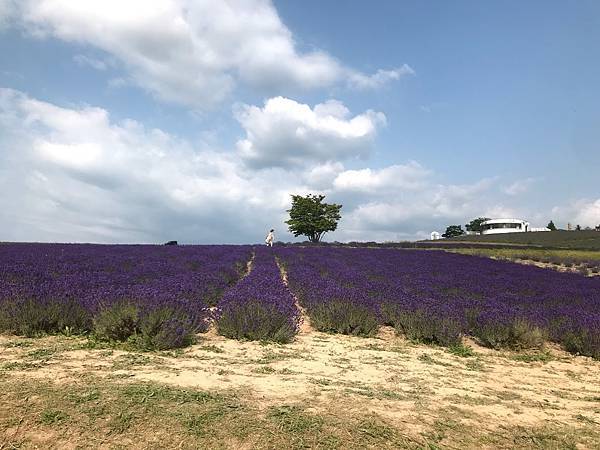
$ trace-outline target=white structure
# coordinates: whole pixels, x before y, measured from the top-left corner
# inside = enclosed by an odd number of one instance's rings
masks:
[[[440,233],[436,231],[432,231],[434,232],[431,232],[430,239],[433,240],[439,240],[441,237]]]
[[[493,234],[524,232],[551,231],[546,228],[532,228],[528,222],[520,219],[508,218],[510,219],[492,219],[482,222],[482,235]]]

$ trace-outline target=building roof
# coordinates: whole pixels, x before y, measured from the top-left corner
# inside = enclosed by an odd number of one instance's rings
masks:
[[[526,223],[528,222],[522,219],[508,218],[500,218],[498,219],[492,219],[482,222],[482,225],[487,224],[510,223]]]

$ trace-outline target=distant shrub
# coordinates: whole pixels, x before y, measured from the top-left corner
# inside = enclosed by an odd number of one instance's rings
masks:
[[[419,342],[442,345],[443,346],[457,346],[461,344],[461,327],[458,322],[450,318],[435,314],[428,313],[423,310],[419,309],[414,311],[407,311],[399,313],[395,321],[395,327],[397,332],[405,335],[408,339]]]
[[[127,301],[122,301],[101,309],[94,319],[94,333],[99,339],[113,341],[124,341],[137,334],[139,325],[139,311],[137,305]]]
[[[477,339],[485,346],[492,348],[508,348],[517,350],[524,349],[541,348],[546,340],[546,332],[537,326],[533,326],[524,319],[518,318],[511,320],[497,320],[497,318],[492,318],[492,320],[484,320],[480,321],[474,326],[472,331]]]
[[[57,299],[47,300],[25,299],[26,300],[4,301],[0,307],[0,331],[31,337],[47,333],[48,334],[58,333],[68,330],[72,334],[83,333],[91,329],[91,317],[88,311],[84,308],[74,299]]]
[[[368,306],[355,302],[336,300],[332,300],[312,306],[309,311],[312,326],[317,330],[330,333],[336,333],[360,336],[372,336],[377,332],[379,325],[379,320],[375,311]]]
[[[267,302],[249,300],[244,302],[233,302],[229,304],[218,313],[216,321],[218,333],[229,338],[247,340],[270,341],[285,343],[292,341],[298,330],[297,317],[291,317],[288,311],[282,311],[274,305]]]

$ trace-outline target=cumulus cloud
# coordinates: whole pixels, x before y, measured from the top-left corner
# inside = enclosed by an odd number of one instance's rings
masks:
[[[492,211],[500,213],[502,203],[495,178],[488,178],[462,185],[436,183],[436,174],[415,161],[380,168],[346,169],[340,160],[318,161],[299,167],[250,167],[237,153],[200,150],[189,142],[158,129],[148,128],[133,120],[114,121],[106,110],[91,106],[63,107],[34,99],[23,93],[8,89],[0,89],[0,217],[3,223],[1,240],[14,240],[120,242],[158,242],[174,239],[184,242],[229,243],[257,242],[262,239],[264,230],[274,227],[281,239],[292,240],[284,225],[291,194],[325,193],[329,201],[344,204],[343,216],[339,229],[328,237],[333,240],[392,240],[422,238],[434,229],[443,230],[449,223],[459,223]],[[562,215],[576,218],[583,225],[592,225],[599,218],[600,200],[578,202],[577,209],[564,210]],[[329,102],[308,109],[309,116],[351,121],[349,112],[338,102]]]
[[[335,178],[345,169],[341,162],[326,162],[326,163],[317,165],[307,170],[303,175],[303,179],[306,184],[317,189],[329,189],[334,182]]]
[[[552,219],[558,228],[566,228],[568,223],[573,226],[578,225],[584,228],[589,227],[594,228],[600,224],[600,198],[597,199],[583,198],[574,201],[567,205],[558,205],[553,207],[551,211],[551,217],[545,220]]]
[[[376,73],[369,75],[358,72],[351,72],[348,77],[348,83],[350,87],[357,89],[375,89],[380,88],[393,81],[398,80],[402,77],[408,75],[415,75],[415,71],[411,67],[406,64],[393,70],[385,70],[379,69]]]
[[[50,37],[89,46],[103,51],[120,61],[133,82],[162,100],[201,109],[206,108],[226,98],[240,81],[271,94],[290,89],[308,89],[326,87],[347,79],[349,85],[361,88],[374,88],[413,72],[407,65],[393,70],[380,70],[370,76],[345,66],[331,55],[319,49],[304,51],[299,50],[292,33],[283,23],[270,0],[157,0],[149,2],[144,0],[90,0],[82,1],[60,0],[23,0],[18,3],[19,23],[31,34],[41,38]],[[0,3],[0,20],[14,10],[12,1]]]
[[[423,188],[431,172],[423,167],[415,161],[411,161],[405,165],[394,165],[377,170],[368,168],[357,170],[348,170],[338,174],[333,183],[334,188],[339,191],[371,192],[379,192],[399,189],[414,190]]]
[[[449,224],[462,224],[474,217],[508,211],[499,204],[492,204],[499,200],[493,197],[496,178],[485,178],[470,184],[456,185],[443,185],[434,183],[434,173],[413,162],[403,165],[403,172],[416,174],[417,185],[411,181],[407,186],[391,177],[387,178],[387,182],[381,182],[371,191],[352,192],[353,199],[358,196],[359,200],[345,215],[340,226],[344,240],[359,239],[376,240],[380,241],[427,238],[432,230],[443,231]],[[372,174],[374,170],[363,172]],[[386,169],[379,171],[385,173]],[[392,165],[389,169],[394,170]]]
[[[577,215],[577,223],[581,223],[585,226],[596,226],[600,225],[600,198],[594,202],[587,203],[583,205],[581,209]]]
[[[575,224],[579,224],[583,227],[595,227],[600,225],[600,198],[594,201],[586,200],[580,200],[576,205],[576,213],[574,221]]]
[[[316,105],[314,108],[287,98],[277,97],[266,100],[263,107],[244,105],[237,108],[235,115],[246,133],[246,138],[237,142],[237,149],[242,159],[249,165],[253,167],[301,167],[314,162],[322,162],[359,157],[366,157],[370,152],[377,129],[386,123],[385,114],[369,110],[352,118],[349,110],[340,102],[332,100]]]
[[[65,108],[36,100],[16,91],[3,89],[0,94],[0,184],[3,194],[0,200],[0,209],[10,217],[3,217],[5,239],[119,242],[154,242],[168,239],[174,229],[179,239],[198,242],[253,242],[252,229],[259,234],[282,214],[286,206],[288,193],[298,186],[289,176],[274,172],[267,178],[246,174],[233,155],[195,150],[188,143],[157,129],[148,129],[136,121],[112,122],[107,111],[95,107]]]

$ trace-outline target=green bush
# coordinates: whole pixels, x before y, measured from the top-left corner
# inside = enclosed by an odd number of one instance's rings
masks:
[[[461,344],[461,327],[459,323],[452,319],[434,314],[428,314],[422,310],[400,312],[395,321],[395,328],[398,334],[403,334],[412,341],[445,346],[457,346]]]
[[[360,336],[372,336],[378,332],[379,322],[376,312],[364,305],[359,304],[346,301],[330,301],[314,306],[308,311],[311,321],[312,326],[319,331],[331,333],[337,333]]]
[[[85,333],[91,329],[91,316],[75,299],[55,299],[47,301],[40,301],[33,299],[24,299],[26,300],[4,301],[0,306],[0,332],[5,332],[32,337],[44,334],[51,334],[63,332],[67,330],[73,334]]]
[[[516,350],[529,349],[537,349],[542,348],[547,338],[547,333],[542,329],[536,326],[532,326],[524,319],[519,318],[507,322],[490,320],[479,324],[472,331],[482,345],[492,348],[508,348]]]
[[[166,307],[154,310],[143,316],[139,322],[139,333],[135,341],[136,347],[149,350],[163,350],[184,347],[193,343],[197,329],[186,314],[173,308]]]
[[[561,342],[566,351],[578,355],[589,356],[595,359],[600,359],[600,331],[588,330],[582,328],[576,331],[572,331],[565,333],[561,340]]]
[[[131,337],[137,335],[139,328],[139,308],[131,302],[123,301],[104,308],[98,313],[94,319],[94,332],[97,337],[102,340],[113,341],[126,341]]]

